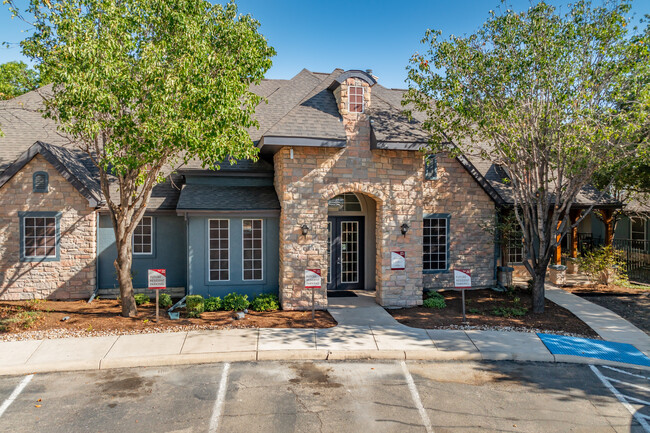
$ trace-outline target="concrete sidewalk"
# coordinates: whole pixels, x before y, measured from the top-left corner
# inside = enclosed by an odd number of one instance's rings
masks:
[[[551,354],[536,334],[517,332],[464,330],[429,330],[412,328],[399,324],[381,307],[374,303],[374,298],[361,295],[357,298],[332,298],[330,313],[340,324],[334,328],[320,329],[241,329],[200,331],[97,337],[0,342],[0,375],[61,371],[189,364],[231,361],[286,360],[405,359],[412,360],[507,360],[553,362],[571,362],[621,366],[650,370],[650,368],[583,357]],[[650,337],[610,311],[549,285],[546,290],[548,298],[571,311],[592,327],[606,340],[631,343],[648,355]]]

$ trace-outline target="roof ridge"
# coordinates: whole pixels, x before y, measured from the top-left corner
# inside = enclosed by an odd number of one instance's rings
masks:
[[[318,87],[325,80],[320,80],[317,84],[305,93],[306,96],[300,99],[294,104],[281,116],[271,125],[263,132],[261,133],[260,138],[267,134],[266,133],[270,131],[284,119],[288,114],[292,112],[295,107],[300,105],[306,98],[309,95],[313,92],[314,88]],[[297,77],[304,72],[307,72],[308,74],[316,79],[320,79],[310,71],[305,68],[303,68],[300,72],[293,77],[290,81]]]

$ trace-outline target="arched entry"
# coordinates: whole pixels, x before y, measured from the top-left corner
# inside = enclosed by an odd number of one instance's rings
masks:
[[[375,234],[376,204],[372,198],[358,193],[347,192],[336,196],[328,200],[328,238],[327,253],[328,267],[327,290],[370,290],[375,288],[375,267],[376,243]]]

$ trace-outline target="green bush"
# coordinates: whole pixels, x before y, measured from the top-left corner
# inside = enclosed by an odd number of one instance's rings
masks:
[[[162,308],[168,308],[172,306],[173,304],[172,299],[170,295],[165,293],[161,293],[159,296],[159,306]]]
[[[279,310],[279,301],[277,296],[273,294],[261,294],[256,297],[253,300],[250,304],[250,309],[260,312],[266,311]]]
[[[220,297],[208,297],[204,302],[205,311],[210,312],[219,311],[222,307],[222,301]]]
[[[150,303],[151,300],[147,294],[136,294],[134,295],[134,299],[135,301],[137,306]]]
[[[186,309],[188,317],[199,317],[204,311],[204,298],[200,295],[190,295],[186,297]]]
[[[623,283],[627,281],[626,269],[626,265],[623,252],[615,249],[610,246],[605,246],[593,250],[578,258],[578,264],[581,271],[588,275],[591,281],[595,283],[606,284],[617,282]]]
[[[495,316],[508,318],[511,317],[519,317],[523,316],[527,313],[528,309],[524,307],[499,307],[492,309],[491,314]]]
[[[224,297],[222,305],[224,310],[229,311],[242,311],[245,309],[247,309],[250,304],[247,295],[240,295],[236,293],[230,293]]]
[[[430,290],[427,294],[427,299],[424,300],[423,305],[424,307],[429,308],[441,309],[446,307],[446,303],[444,297],[439,293]]]

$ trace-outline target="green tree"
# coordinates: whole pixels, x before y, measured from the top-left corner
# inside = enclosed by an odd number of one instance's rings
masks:
[[[413,56],[408,67],[409,88],[403,103],[427,115],[423,125],[431,134],[431,150],[465,154],[497,164],[505,171],[513,193],[515,215],[522,229],[528,260],[524,263],[533,279],[533,311],[538,314],[544,310],[544,286],[546,270],[558,241],[557,236],[566,230],[569,212],[579,192],[591,181],[593,173],[603,161],[616,161],[629,156],[629,142],[648,121],[649,101],[647,84],[637,78],[649,67],[648,36],[628,31],[630,3],[626,0],[593,8],[589,1],[578,1],[563,15],[542,0],[522,13],[504,9],[493,13],[476,33],[468,36],[443,38],[441,32],[428,30],[423,41],[428,51]],[[619,110],[624,100],[627,104],[627,110]]]
[[[37,72],[29,67],[22,61],[12,61],[0,65],[0,99],[4,100],[13,98],[40,87],[40,80]]]
[[[250,91],[251,84],[258,83],[271,65],[271,57],[276,53],[258,31],[259,23],[247,15],[238,15],[235,3],[215,6],[204,0],[31,0],[27,13],[34,18],[34,32],[22,42],[23,53],[34,60],[40,73],[53,83],[53,94],[45,100],[46,115],[56,120],[60,129],[91,157],[98,169],[103,195],[111,216],[117,247],[116,267],[122,303],[122,315],[132,317],[137,314],[131,278],[133,232],[145,212],[153,187],[180,164],[197,157],[206,168],[215,168],[229,158],[256,158],[257,152],[246,129],[255,125],[254,108],[262,99]]]

